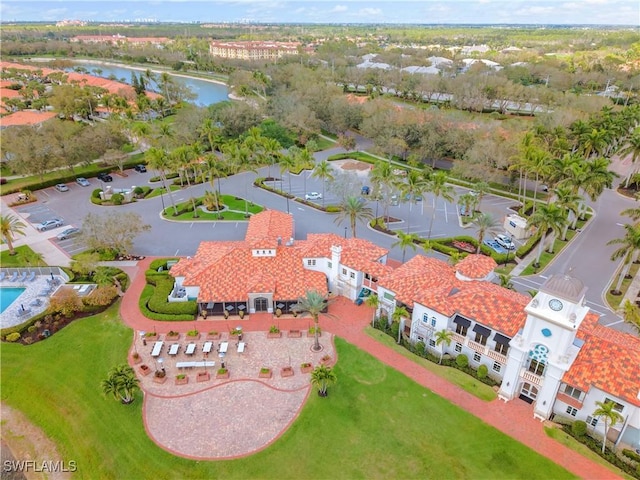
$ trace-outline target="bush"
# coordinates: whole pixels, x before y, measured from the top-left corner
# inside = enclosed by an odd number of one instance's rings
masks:
[[[100,195],[102,191],[102,189],[97,188],[99,189],[95,189],[92,191],[91,198],[92,198],[100,200],[101,199]]]
[[[147,305],[150,298],[154,295],[155,289],[152,285],[146,285],[139,299],[139,307],[141,312],[149,319],[161,321],[191,321],[195,318],[195,313],[190,315],[188,314],[170,314],[154,312],[149,309]],[[198,309],[194,302],[189,302],[194,304],[194,309]]]
[[[462,368],[467,367],[469,362],[467,356],[463,354],[461,354],[457,356],[455,361],[458,366]]]
[[[478,367],[477,371],[477,375],[478,379],[485,379],[488,373],[488,368],[486,365],[482,364]]]
[[[37,329],[38,328],[34,325],[32,325],[28,327],[27,330],[28,333],[32,333],[36,331]]]
[[[8,334],[5,338],[5,340],[8,342],[14,342],[18,341],[21,337],[20,333],[16,332],[15,332]]]
[[[634,450],[627,449],[623,449],[622,452],[623,455],[637,462],[640,462],[640,455],[633,451]]]
[[[123,195],[119,193],[116,193],[111,196],[111,200],[114,205],[122,205],[122,204],[124,201],[124,197]]]
[[[195,316],[197,312],[197,305],[196,301],[178,302],[168,302],[167,299],[173,288],[174,283],[174,279],[172,277],[157,281],[153,294],[149,299],[147,303],[147,308],[151,311],[157,313],[175,315],[190,315]]]
[[[587,426],[586,422],[579,420],[576,421],[570,426],[575,437],[583,437],[587,432]]]

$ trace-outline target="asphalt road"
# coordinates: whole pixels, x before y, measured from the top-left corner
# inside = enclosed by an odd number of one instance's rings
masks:
[[[86,213],[103,213],[112,209],[137,212],[152,228],[136,239],[133,253],[148,256],[181,256],[194,255],[200,243],[207,240],[239,240],[244,238],[248,222],[210,222],[206,221],[176,222],[160,218],[161,205],[170,206],[169,196],[157,197],[118,207],[103,207],[92,204],[89,197],[94,188],[106,186],[94,177],[89,188],[70,183],[68,192],[59,192],[52,187],[38,192],[41,202],[17,208],[34,225],[54,216],[65,219],[65,226],[51,231],[52,237],[69,225],[81,226]],[[524,292],[538,288],[550,274],[569,272],[583,281],[588,288],[587,294],[588,306],[601,315],[601,323],[623,330],[628,328],[619,317],[605,307],[603,297],[619,264],[608,259],[616,246],[606,246],[607,241],[623,236],[622,224],[629,220],[620,216],[619,212],[634,205],[635,201],[618,195],[615,191],[606,190],[592,207],[596,214],[594,219],[540,275],[513,278],[517,290]],[[348,223],[336,224],[336,215],[322,212],[303,204],[253,186],[255,176],[267,176],[266,166],[256,174],[246,172],[221,180],[221,193],[242,197],[267,208],[289,211],[294,217],[295,239],[305,239],[309,233],[333,232],[338,235],[351,235]],[[391,229],[426,235],[435,208],[432,238],[460,235],[476,236],[475,228],[464,228],[460,225],[456,202],[446,202],[427,193],[420,202],[402,202],[397,206],[390,206],[389,215],[402,221],[391,224]],[[364,224],[358,224],[357,235],[390,250],[390,257],[399,260],[403,257],[402,251],[393,245],[397,239],[373,230]],[[323,192],[322,182],[311,177],[309,172],[303,172],[299,175],[291,175],[291,192],[301,199],[306,192]],[[501,221],[515,202],[493,195],[486,195],[482,202],[482,211],[490,212]],[[113,188],[127,188],[148,184],[155,172],[139,173],[128,169],[126,178],[114,175]],[[205,190],[212,190],[211,184],[202,184],[171,193],[176,203],[188,200],[190,194],[201,197]],[[74,238],[62,241],[56,241],[59,247],[73,255],[82,249]],[[336,203],[337,196],[325,188],[325,204]],[[342,149],[337,148],[317,153],[316,159],[321,160]],[[382,216],[382,205],[369,200],[369,206]],[[406,251],[406,260],[424,251],[419,249]],[[369,184],[367,171],[357,179],[362,185]],[[289,191],[289,180],[285,173],[283,188]],[[457,197],[467,191],[463,188],[455,187]],[[271,168],[272,177],[280,176],[276,168]]]

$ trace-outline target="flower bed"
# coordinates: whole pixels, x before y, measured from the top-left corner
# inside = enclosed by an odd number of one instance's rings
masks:
[[[272,373],[271,369],[264,367],[259,371],[259,378],[270,378],[272,377]]]
[[[207,372],[200,372],[197,374],[196,381],[198,382],[202,382],[209,381],[210,379],[210,374]]]
[[[290,330],[288,333],[288,337],[291,338],[300,338],[301,336],[301,331],[299,330]]]
[[[313,367],[311,363],[306,362],[301,364],[300,369],[301,373],[305,374],[306,373],[310,373],[313,369]]]
[[[150,374],[151,373],[151,369],[146,365],[144,364],[139,367],[139,372],[144,376],[146,376]]]
[[[175,382],[174,380],[175,385],[183,385],[188,384],[189,378],[187,375],[183,374],[178,374],[177,376],[176,374]]]
[[[294,375],[294,371],[292,367],[288,366],[287,367],[283,367],[281,370],[281,377],[289,377]]]

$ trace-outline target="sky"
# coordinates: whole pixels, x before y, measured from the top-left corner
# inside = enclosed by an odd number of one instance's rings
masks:
[[[585,24],[606,25],[640,25],[640,0],[532,0],[524,1],[510,0],[410,0],[388,1],[344,0],[300,0],[296,1],[270,0],[102,0],[0,0],[0,21],[55,21],[70,19],[104,22],[131,21],[192,22],[311,23],[483,24],[544,24],[567,25]]]

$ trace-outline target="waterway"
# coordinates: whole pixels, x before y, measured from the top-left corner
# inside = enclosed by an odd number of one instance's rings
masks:
[[[177,82],[190,88],[193,93],[197,96],[193,103],[202,106],[206,106],[223,101],[228,100],[228,89],[226,85],[220,83],[174,74],[167,72],[172,75],[173,79]],[[131,75],[133,71],[138,75],[146,70],[129,67],[122,65],[99,63],[74,61],[74,65],[85,68],[89,74],[105,78],[112,78],[125,83],[131,84]],[[155,76],[160,76],[157,72]]]

